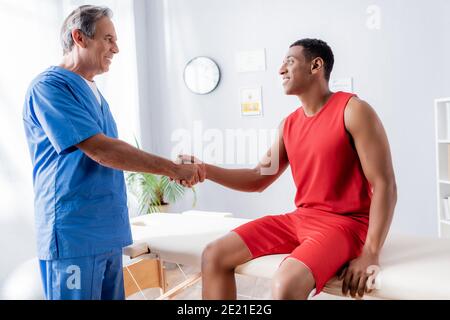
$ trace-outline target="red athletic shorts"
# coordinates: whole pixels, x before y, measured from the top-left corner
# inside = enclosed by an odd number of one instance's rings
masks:
[[[251,252],[253,259],[264,255],[290,253],[289,257],[295,258],[307,266],[311,271],[315,280],[316,294],[320,293],[327,282],[349,261],[359,256],[366,238],[368,226],[368,216],[347,216],[309,209],[300,208],[291,213],[279,215],[268,215],[240,226],[233,230],[241,237]]]

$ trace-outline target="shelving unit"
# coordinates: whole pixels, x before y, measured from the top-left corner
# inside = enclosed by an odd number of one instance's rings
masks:
[[[435,121],[436,147],[437,189],[438,213],[437,217],[438,221],[439,235],[440,238],[450,238],[450,219],[446,220],[444,201],[450,197],[450,98],[435,99]],[[449,199],[448,204],[450,209],[450,201]]]

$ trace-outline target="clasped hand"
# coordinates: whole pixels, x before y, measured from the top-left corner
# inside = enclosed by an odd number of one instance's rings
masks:
[[[183,155],[179,155],[176,161],[177,165],[177,175],[170,180],[175,180],[177,183],[190,188],[196,184],[205,180],[206,176],[206,171],[205,164],[198,159],[193,156]]]

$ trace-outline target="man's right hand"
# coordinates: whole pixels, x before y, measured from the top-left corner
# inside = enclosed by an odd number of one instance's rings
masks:
[[[204,165],[200,164],[190,164],[192,163],[185,164],[185,162],[177,163],[176,176],[171,178],[184,186],[189,188],[196,184],[205,180],[206,173],[205,170]]]

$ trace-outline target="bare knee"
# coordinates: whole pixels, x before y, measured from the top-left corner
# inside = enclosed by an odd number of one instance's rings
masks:
[[[231,232],[225,236],[207,245],[202,254],[202,272],[227,271],[232,271],[239,265],[251,259],[251,253],[245,244],[239,236]]]
[[[314,278],[310,270],[305,267],[300,267],[297,265],[294,270],[288,266],[284,266],[282,265],[275,275],[272,281],[272,298],[278,300],[306,300],[315,286]]]
[[[296,281],[292,281],[288,279],[277,278],[272,281],[272,295],[273,299],[278,300],[306,300],[308,297],[312,289],[308,286],[306,284],[298,283],[295,284]]]
[[[222,246],[219,241],[215,241],[208,244],[202,253],[202,272],[214,270],[218,270],[229,269],[230,267],[227,268],[226,259],[226,255],[225,250],[223,250]]]

